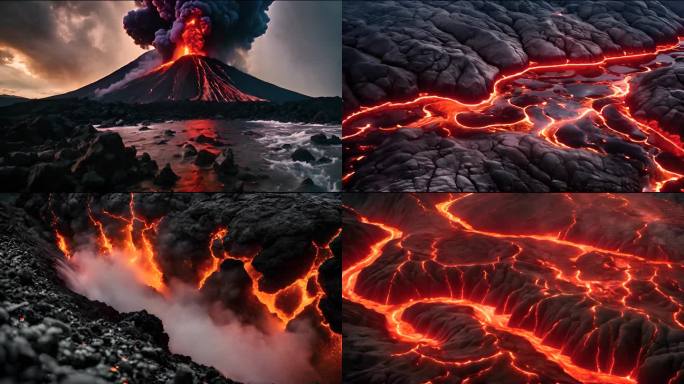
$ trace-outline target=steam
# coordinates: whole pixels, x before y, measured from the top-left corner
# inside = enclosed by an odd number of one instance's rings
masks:
[[[139,61],[138,65],[127,73],[122,79],[114,83],[103,89],[98,89],[94,91],[96,97],[101,97],[106,94],[119,89],[129,82],[145,75],[157,67],[162,63],[161,58],[157,53],[153,55],[146,55],[143,59]]]
[[[311,341],[314,336],[312,328],[301,325],[293,331],[282,331],[274,326],[265,333],[254,327],[239,323],[230,311],[221,309],[218,313],[201,304],[198,294],[193,288],[176,283],[171,287],[169,297],[164,297],[138,281],[130,264],[118,260],[126,260],[115,253],[109,258],[101,258],[93,251],[79,251],[71,258],[70,263],[57,267],[71,289],[93,300],[102,301],[123,312],[146,310],[160,318],[170,338],[169,348],[172,352],[191,356],[194,361],[215,367],[230,379],[248,383],[301,383],[317,381],[317,376],[309,361],[311,357]]]
[[[182,44],[190,44],[201,49],[206,54],[234,64],[243,61],[245,52],[250,49],[255,39],[265,33],[270,19],[266,13],[273,0],[224,0],[220,1],[204,0],[138,0],[138,9],[129,12],[124,18],[124,28],[137,44],[143,47],[154,46],[166,61],[172,58],[178,46]]]

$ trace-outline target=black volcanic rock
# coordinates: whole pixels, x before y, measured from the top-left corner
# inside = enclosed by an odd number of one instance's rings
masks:
[[[207,167],[212,165],[217,157],[217,154],[214,153],[204,149],[203,149],[198,152],[196,159],[195,157],[194,165],[195,164],[201,167]]]
[[[185,158],[191,157],[197,155],[197,151],[195,147],[191,144],[188,143],[183,146],[184,151],[183,156]]]
[[[347,191],[416,191],[433,192],[546,191],[629,191],[640,192],[645,176],[644,168],[649,164],[640,151],[632,161],[626,162],[622,156],[604,156],[584,150],[559,148],[538,137],[513,132],[507,133],[486,133],[463,138],[442,137],[435,133],[417,129],[405,128],[382,138],[382,142],[357,165],[355,174],[348,180]],[[638,147],[610,147],[613,153],[638,150]]]
[[[159,186],[167,188],[172,186],[181,178],[175,174],[172,169],[168,162],[159,172],[154,179],[154,183]]]
[[[594,59],[626,51],[642,51],[663,43],[675,43],[678,35],[684,35],[684,20],[681,16],[681,6],[675,1],[661,2],[557,0],[523,1],[500,0],[496,1],[425,1],[419,3],[408,1],[347,1],[343,9],[343,94],[346,111],[356,110],[359,106],[377,104],[384,101],[412,98],[422,91],[452,96],[469,101],[482,100],[489,96],[496,78],[527,66],[531,62],[548,63]]]
[[[643,120],[656,120],[663,129],[684,139],[684,62],[677,62],[671,66],[660,68],[635,77],[631,83],[630,92],[626,99],[632,113],[637,118]]]
[[[291,155],[292,160],[297,161],[311,163],[315,162],[315,158],[307,149],[303,148],[298,148],[298,149],[294,151]]]
[[[338,145],[342,144],[342,143],[341,139],[337,136],[332,134],[330,138],[328,138],[325,134],[322,133],[314,135],[311,138],[311,142],[318,145]]]
[[[227,176],[236,175],[239,169],[235,162],[234,155],[232,149],[225,149],[216,159],[214,163],[214,168],[217,173],[222,176]]]

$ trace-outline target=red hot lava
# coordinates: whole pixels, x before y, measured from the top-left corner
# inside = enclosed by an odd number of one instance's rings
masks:
[[[345,222],[345,230],[355,230],[359,238],[345,243],[344,257],[351,260],[342,273],[343,298],[383,317],[389,340],[364,341],[368,336],[381,334],[365,330],[357,337],[353,331],[345,331],[345,353],[355,354],[345,372],[353,383],[366,377],[410,376],[409,382],[438,384],[453,383],[680,383],[684,368],[674,346],[684,341],[684,257],[681,234],[684,229],[684,207],[648,196],[622,195],[535,195],[483,194],[463,195],[431,194],[410,198],[382,194],[347,210],[353,219]],[[345,308],[345,329],[355,330],[372,322],[350,320],[358,310]],[[380,207],[402,205],[402,211],[383,211]],[[363,356],[372,357],[365,366]]]
[[[499,77],[494,83],[492,92],[486,100],[472,104],[447,97],[424,93],[415,99],[404,102],[387,102],[376,106],[364,107],[343,119],[343,139],[346,154],[343,181],[348,182],[353,178],[358,168],[376,146],[370,137],[405,128],[433,130],[444,136],[458,137],[470,132],[522,132],[537,135],[555,146],[567,149],[579,148],[606,155],[606,151],[603,147],[607,139],[614,138],[641,146],[651,161],[650,181],[645,190],[660,191],[669,183],[684,179],[684,144],[679,137],[663,130],[653,121],[641,121],[632,116],[625,102],[633,75],[654,69],[684,54],[684,37],[678,43],[658,47],[652,52],[628,53],[591,62],[551,64],[547,65],[532,63],[524,70]],[[574,124],[590,125],[596,128],[596,140],[578,143],[563,136],[562,127]],[[625,154],[625,160],[631,157]]]
[[[181,55],[205,55],[204,49],[205,37],[209,30],[209,25],[201,16],[201,12],[197,15],[195,14],[186,21],[182,36],[182,43],[178,46],[177,51],[180,51]]]

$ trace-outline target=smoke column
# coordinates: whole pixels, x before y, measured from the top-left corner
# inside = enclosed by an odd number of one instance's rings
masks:
[[[154,46],[164,59],[168,61],[179,55],[179,50],[184,50],[180,54],[196,53],[206,55],[239,65],[245,52],[250,49],[255,39],[266,32],[269,19],[267,11],[273,0],[138,0],[138,9],[131,11],[124,18],[124,28],[137,44],[143,47]]]
[[[309,362],[312,354],[311,341],[315,336],[312,328],[298,323],[295,330],[283,331],[277,328],[264,332],[254,327],[240,323],[230,311],[223,309],[218,314],[216,308],[208,308],[201,303],[197,293],[193,288],[175,284],[168,297],[163,297],[137,280],[131,266],[124,261],[126,257],[99,258],[96,252],[82,250],[75,253],[72,259],[73,263],[59,265],[58,269],[71,289],[93,300],[102,301],[122,312],[136,311],[144,309],[160,318],[170,339],[169,346],[172,352],[191,356],[194,361],[215,367],[229,378],[241,382],[258,384],[273,383],[296,384],[320,380]],[[220,324],[215,321],[220,316]]]

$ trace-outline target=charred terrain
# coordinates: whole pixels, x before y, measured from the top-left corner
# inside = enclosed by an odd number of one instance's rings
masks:
[[[108,195],[54,194],[50,195],[5,195],[0,210],[2,218],[2,254],[0,312],[0,381],[35,383],[228,383],[232,382],[339,383],[341,358],[340,233],[339,203],[334,196],[295,195],[115,194]]]
[[[345,3],[343,19],[343,92],[344,102],[343,139],[346,156],[344,170],[345,189],[356,191],[540,191],[681,191],[684,173],[681,62],[684,58],[684,25],[682,1],[516,1],[388,1],[370,2],[352,1]]]
[[[684,253],[684,200],[676,195],[545,194],[541,195],[497,194],[345,194],[343,221],[343,358],[345,383],[571,383],[672,384],[684,382],[684,363],[681,346],[684,341]]]

